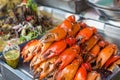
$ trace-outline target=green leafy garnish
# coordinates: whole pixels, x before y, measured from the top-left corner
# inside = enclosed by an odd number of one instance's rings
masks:
[[[27,0],[27,7],[31,8],[33,12],[34,10],[36,13],[37,9],[37,4],[32,0]]]

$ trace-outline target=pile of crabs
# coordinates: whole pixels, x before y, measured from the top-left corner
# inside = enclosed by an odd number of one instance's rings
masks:
[[[42,80],[43,78],[49,80],[99,80],[103,79],[102,80],[107,78],[107,76],[111,74],[116,65],[120,64],[120,57],[118,54],[118,49],[116,45],[105,40],[104,39],[99,33],[98,35],[97,29],[94,27],[89,26],[83,22],[80,21],[80,22],[75,21],[75,17],[76,16],[72,15],[68,17],[61,23],[61,24],[54,28],[50,30],[42,37],[39,40],[37,39],[32,40],[27,43],[24,47],[21,52],[21,56],[22,56],[24,62],[30,62],[30,68],[33,73],[34,73],[34,78],[39,77],[39,80]]]

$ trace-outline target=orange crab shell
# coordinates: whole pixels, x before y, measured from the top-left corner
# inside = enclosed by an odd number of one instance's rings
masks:
[[[31,62],[30,65],[32,67],[39,65],[40,63],[48,59],[59,55],[60,53],[61,55],[61,51],[62,52],[66,49],[67,45],[66,41],[65,40],[62,40],[55,42],[53,44],[52,43],[48,49],[47,47],[47,50],[42,53],[36,55]]]
[[[88,27],[84,28],[78,32],[77,36],[76,37],[77,40],[81,39],[81,43],[83,43],[87,40],[91,38],[90,37],[94,34],[92,33],[96,33],[97,32],[96,28],[92,27]]]
[[[61,40],[65,38],[67,34],[67,33],[64,29],[59,27],[56,27],[54,28],[44,35],[41,39],[42,42],[52,42]]]
[[[21,55],[24,59],[24,62],[27,62],[31,60],[34,56],[35,55],[36,55],[39,50],[40,52],[40,48],[39,47],[41,44],[39,40],[35,39],[36,40],[32,40],[27,43],[22,50]]]
[[[87,79],[85,80],[101,80],[101,75],[95,71],[91,71],[93,72],[89,72],[87,76]]]
[[[55,77],[56,80],[63,80],[61,79],[69,80],[73,80],[76,73],[79,67],[79,66],[82,62],[83,61],[81,55],[80,57],[74,60],[73,61],[72,63],[66,66],[63,70],[59,71]]]
[[[106,46],[106,47],[101,50],[98,56],[96,61],[97,67],[100,67],[101,68],[111,56],[116,54],[118,50],[117,46],[114,44],[110,43],[110,44]]]
[[[62,70],[64,68],[75,59],[76,56],[77,58],[79,51],[80,53],[80,47],[77,45],[73,45],[72,47],[68,48],[60,54],[58,58],[55,62],[55,66],[59,68],[58,70]]]

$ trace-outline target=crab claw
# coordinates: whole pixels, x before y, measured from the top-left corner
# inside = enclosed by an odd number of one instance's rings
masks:
[[[39,75],[39,79],[41,80],[47,76],[50,72],[54,70],[54,63],[57,58],[58,57],[55,57],[51,58],[39,64],[39,65],[34,71],[34,75],[35,77]]]
[[[75,76],[74,80],[86,80],[87,76],[87,72],[85,68],[86,67],[81,66],[78,70]]]
[[[71,37],[75,37],[75,36],[78,32],[80,29],[80,23],[76,22],[75,21],[75,16],[72,15],[70,16],[66,19],[65,19],[61,25],[59,27],[64,29],[67,33],[68,35],[66,36]]]
[[[94,35],[86,42],[84,43],[87,45],[84,50],[84,52],[87,52],[91,50],[97,43],[100,39],[100,35],[96,34]]]
[[[89,72],[87,76],[87,79],[85,80],[101,80],[101,76],[98,72],[94,71],[90,72]]]
[[[120,67],[120,59],[116,60],[109,68],[108,66],[108,70],[113,72],[114,70],[115,69]]]
[[[38,65],[42,62],[46,60],[55,56],[57,56],[63,51],[64,51],[67,46],[67,44],[65,40],[62,40],[55,42],[42,54],[35,55],[37,56],[34,58],[33,59],[30,64],[31,64],[31,68],[33,66],[37,66]]]
[[[87,59],[87,62],[91,63],[92,62],[95,60],[99,53],[101,49],[105,47],[105,45],[107,45],[106,41],[102,40],[100,41],[90,50],[88,55],[89,55]]]
[[[67,49],[63,52],[62,52],[58,58],[55,62],[55,66],[57,67],[59,71],[63,69],[64,68],[75,59],[76,56],[77,58],[79,51],[80,53],[80,47],[77,45],[73,45],[73,46]]]
[[[63,51],[66,49],[67,45],[66,41],[65,40],[61,40],[57,42],[55,42],[44,52],[45,53],[41,55],[41,60],[44,60],[45,58],[45,60],[52,57],[57,56]]]
[[[110,44],[106,46],[106,47],[101,50],[97,58],[96,63],[97,67],[100,67],[101,68],[111,56],[117,53],[118,49],[116,45],[111,43]]]
[[[111,64],[120,59],[120,56],[116,55],[117,56],[111,56],[113,57],[109,58],[105,64],[105,68],[104,66],[105,69],[109,67]]]
[[[75,36],[80,29],[80,24],[79,23],[75,23],[75,16],[72,15],[70,16],[62,22],[62,24],[58,26],[51,30],[41,38],[41,41],[44,42],[49,42],[58,41],[65,38],[67,36],[71,37]]]
[[[76,16],[72,15],[70,16],[62,22],[62,24],[51,30],[44,36],[43,36],[41,40],[44,42],[49,42],[58,41],[65,38],[67,36],[67,32],[69,35],[72,31],[73,25],[74,22],[75,24],[75,17]],[[74,33],[72,34],[75,34],[79,29],[79,27],[77,24],[76,26],[78,26],[78,27],[75,27],[74,29]]]
[[[74,80],[86,80],[87,78],[87,70],[90,70],[91,72],[91,67],[89,63],[82,63],[81,67],[79,68],[75,76]]]
[[[80,57],[74,60],[73,61],[72,63],[66,66],[63,70],[59,71],[55,77],[55,80],[73,80],[76,73],[79,67],[79,66],[82,62],[83,61],[81,55]]]
[[[71,16],[68,16],[66,20],[70,21],[71,23],[75,23],[76,22],[75,17],[74,15],[69,15]]]
[[[89,55],[87,59],[87,62],[92,63],[90,62],[94,61],[95,57],[97,56],[100,51],[100,46],[97,44],[96,44],[89,53]]]
[[[80,41],[80,43],[84,43],[85,41],[90,39],[90,37],[94,34],[92,33],[96,33],[97,32],[96,28],[92,27],[85,27],[87,28],[82,28],[84,29],[80,30],[76,37],[77,41]]]
[[[43,42],[51,42],[58,41],[62,39],[64,39],[67,34],[67,32],[64,32],[66,31],[62,28],[57,27],[51,30],[42,37],[41,40]]]
[[[25,63],[26,62],[27,62],[31,60],[34,56],[35,55],[40,51],[40,47],[41,45],[40,41],[35,39],[36,40],[32,40],[25,45],[21,52],[21,56],[23,57]]]
[[[29,61],[36,55],[40,53],[43,53],[52,43],[51,42],[47,43],[44,43],[39,40],[35,40],[37,39],[33,40],[32,40],[27,43],[24,47],[21,52],[21,56],[23,57],[24,61],[24,62],[28,62]]]
[[[71,30],[72,32],[72,29],[73,25],[72,27],[73,23],[75,23],[75,17],[76,16],[72,15],[70,16],[62,22],[62,23],[59,27],[64,29],[65,31],[69,33]]]
[[[76,35],[79,31],[81,27],[79,23],[74,23],[72,26],[71,32],[69,32],[67,36],[70,37],[75,37]]]
[[[30,69],[34,63],[34,61],[35,63],[37,59],[40,59],[39,56],[40,58],[40,55],[46,51],[52,43],[50,42],[46,43],[42,43],[40,47],[41,50],[35,55],[34,56],[31,61],[30,64]]]
[[[52,42],[45,42],[47,43],[42,42],[41,49],[42,50],[38,53],[40,54],[44,53],[52,44]]]

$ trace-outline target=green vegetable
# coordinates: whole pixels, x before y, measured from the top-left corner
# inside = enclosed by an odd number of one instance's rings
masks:
[[[36,13],[37,9],[37,4],[32,0],[28,0],[27,3],[27,7],[31,8],[33,12],[34,10]]]
[[[28,41],[37,37],[38,35],[37,31],[35,30],[33,31],[29,31],[29,33],[25,35],[21,35],[20,37],[20,41],[21,43],[25,41]],[[28,30],[27,28],[26,30]]]
[[[37,10],[37,5],[38,4],[34,3],[32,5],[32,10],[36,12]]]
[[[20,36],[20,43],[22,43],[27,40],[22,36]]]

